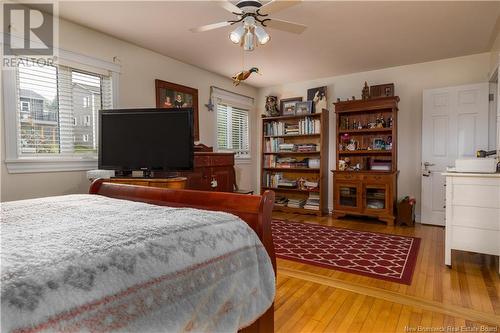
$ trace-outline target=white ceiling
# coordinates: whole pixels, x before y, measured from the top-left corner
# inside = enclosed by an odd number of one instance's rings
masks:
[[[500,13],[500,3],[495,1],[485,2],[362,2],[306,1],[296,6],[272,15],[277,18],[305,24],[309,27],[301,36],[270,29],[271,41],[245,56],[245,67],[258,67],[263,75],[255,75],[247,83],[260,87],[388,67],[422,62],[490,51],[490,40]],[[192,33],[188,29],[201,25],[232,19],[232,15],[209,1],[131,1],[75,2],[60,2],[59,9],[61,17],[210,71],[229,77],[242,68],[242,49],[229,41],[228,34],[234,27],[228,27],[204,33]]]

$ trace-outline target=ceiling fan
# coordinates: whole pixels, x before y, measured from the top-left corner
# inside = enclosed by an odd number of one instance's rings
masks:
[[[192,32],[203,32],[241,23],[235,30],[230,33],[229,37],[232,42],[243,46],[245,51],[253,51],[257,42],[262,45],[267,43],[270,39],[269,35],[263,27],[267,27],[293,33],[300,34],[307,28],[305,25],[272,18],[269,15],[298,4],[302,0],[272,0],[264,4],[257,0],[241,0],[235,4],[232,3],[228,0],[215,0],[214,2],[226,10],[237,16],[235,20],[231,20],[222,22],[215,23],[191,29]]]

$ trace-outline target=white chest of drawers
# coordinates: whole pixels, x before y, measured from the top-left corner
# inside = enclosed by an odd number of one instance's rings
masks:
[[[451,267],[451,250],[453,249],[500,256],[500,174],[451,173],[444,173],[446,177],[446,220],[445,243],[445,264]]]

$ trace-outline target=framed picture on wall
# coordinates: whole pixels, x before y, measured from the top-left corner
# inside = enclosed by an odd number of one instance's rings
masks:
[[[172,109],[184,107],[185,108],[193,108],[194,130],[194,140],[199,142],[199,127],[198,104],[198,91],[197,89],[157,79],[155,80],[156,98],[156,107],[159,108],[173,108]]]

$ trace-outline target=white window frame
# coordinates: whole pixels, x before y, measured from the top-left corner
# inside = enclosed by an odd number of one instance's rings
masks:
[[[9,173],[30,173],[45,172],[78,171],[97,169],[97,157],[81,156],[83,157],[74,156],[70,157],[66,156],[48,156],[32,157],[20,156],[18,150],[18,115],[16,111],[18,107],[16,76],[16,70],[11,68],[2,68],[4,105],[3,106],[5,129],[4,133],[5,141],[5,163]],[[112,84],[113,104],[113,108],[118,108],[118,95],[119,75],[121,71],[121,66],[114,63],[69,51],[58,49],[58,60],[67,61],[85,68],[89,66],[110,72]]]
[[[31,110],[30,103],[27,101],[21,101],[21,106],[20,111],[23,112],[30,112]],[[24,105],[27,105],[27,110],[24,110]]]
[[[83,96],[83,107],[87,108],[90,107],[90,98],[89,96],[85,96],[84,98]]]
[[[211,93],[212,103],[215,104],[214,111],[216,117],[215,126],[215,146],[217,152],[227,152],[229,151],[218,147],[217,132],[218,115],[217,106],[219,104],[224,104],[229,106],[247,110],[248,114],[248,135],[249,151],[248,156],[242,156],[235,154],[235,162],[238,164],[251,164],[253,159],[252,146],[252,135],[253,131],[252,112],[254,105],[254,99],[250,97],[245,96],[215,87],[211,87]]]
[[[91,124],[91,117],[90,115],[86,115],[84,116],[84,120],[83,122],[84,126],[89,127]]]

